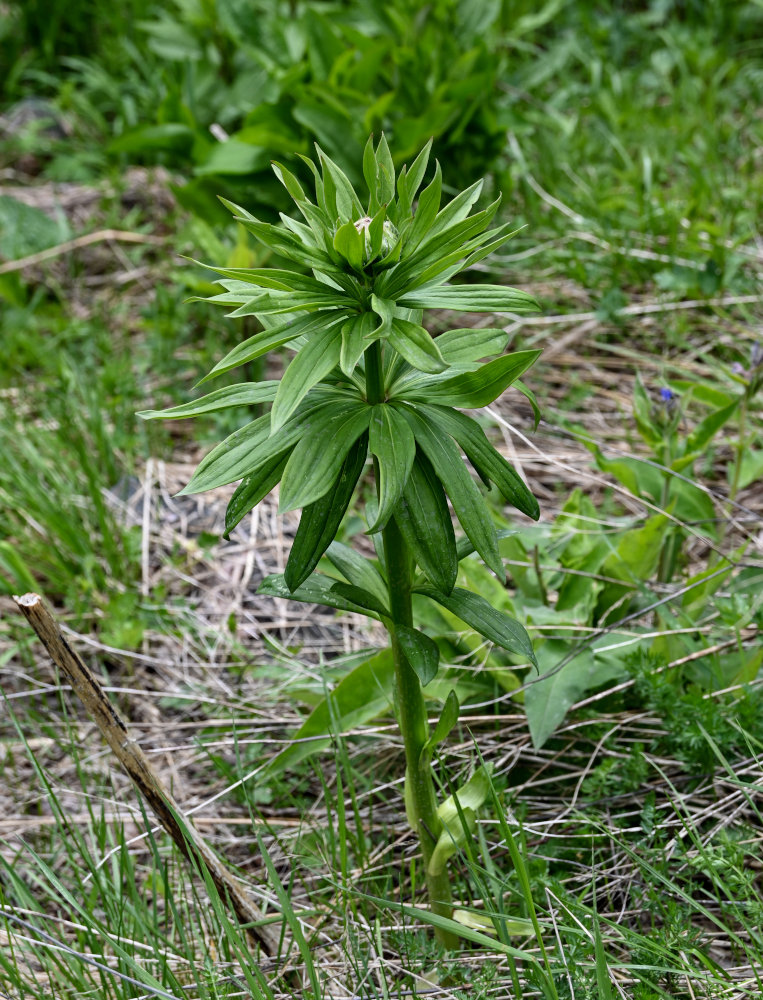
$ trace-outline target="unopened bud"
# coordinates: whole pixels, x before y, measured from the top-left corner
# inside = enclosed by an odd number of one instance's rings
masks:
[[[355,221],[354,224],[357,231],[364,234],[365,242],[365,257],[367,262],[375,256],[385,257],[389,253],[396,243],[398,236],[398,232],[394,225],[388,220],[385,220],[383,224],[381,244],[378,255],[373,254],[371,245],[370,226],[373,220],[368,215]]]

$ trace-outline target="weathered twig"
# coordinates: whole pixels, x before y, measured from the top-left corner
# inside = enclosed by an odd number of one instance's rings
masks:
[[[107,241],[149,244],[159,246],[164,245],[165,239],[153,235],[120,230],[108,229],[80,236],[26,257],[0,264],[0,275],[14,272],[34,266],[47,260],[95,243]]]
[[[196,829],[184,818],[179,807],[157,774],[140,746],[130,735],[125,722],[109,700],[98,680],[68,642],[40,596],[34,592],[13,598],[56,664],[65,674],[90,715],[133,782],[154,811],[162,825],[186,858],[207,870],[223,901],[229,904],[238,919],[242,923],[267,955],[276,954],[279,939],[270,927],[263,924],[263,915],[242,889]]]

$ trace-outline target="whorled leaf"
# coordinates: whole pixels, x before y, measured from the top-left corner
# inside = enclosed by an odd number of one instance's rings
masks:
[[[349,403],[322,411],[305,431],[290,456],[285,469],[281,485],[279,509],[281,513],[311,504],[326,494],[335,482],[348,452],[356,440],[366,433],[371,418],[371,407],[361,402]]]
[[[500,579],[505,579],[505,573],[498,549],[495,528],[484,499],[462,460],[459,450],[451,437],[422,418],[419,412],[409,405],[401,404],[400,409],[410,424],[417,444],[426,455],[450,499],[459,521],[481,557]]]
[[[287,585],[292,591],[298,588],[314,570],[323,554],[333,541],[349,505],[354,491],[366,461],[368,445],[367,439],[363,434],[349,449],[333,485],[324,495],[303,509],[298,529],[285,567],[284,576]]]
[[[394,511],[395,522],[419,566],[433,584],[441,591],[449,593],[454,587],[458,571],[458,563],[454,530],[444,490],[429,461],[423,453],[418,452],[403,491],[402,497]]]

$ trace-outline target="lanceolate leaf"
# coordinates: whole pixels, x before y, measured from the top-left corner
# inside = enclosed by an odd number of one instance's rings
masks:
[[[466,328],[447,331],[436,338],[435,342],[446,362],[450,365],[475,363],[487,357],[501,354],[506,346],[509,336],[505,331],[498,329],[480,329]]]
[[[447,696],[439,718],[431,735],[422,749],[421,754],[421,760],[429,760],[436,746],[444,741],[457,723],[459,714],[459,704],[455,691],[451,689]]]
[[[341,339],[340,366],[343,373],[349,377],[354,372],[359,360],[368,346],[370,337],[380,324],[380,320],[377,314],[369,311],[352,317],[341,326]]]
[[[136,414],[144,419],[177,419],[193,417],[217,410],[238,406],[272,402],[279,383],[274,380],[257,383],[243,383],[224,387],[206,395],[197,400],[162,410],[149,410],[141,411]]]
[[[348,592],[361,600],[367,601],[371,608],[378,607],[378,603],[375,598],[358,588],[343,586],[336,581],[316,572],[294,591],[289,589],[282,575],[270,575],[263,580],[258,589],[257,593],[296,601],[309,604],[317,604],[367,616],[379,620],[385,611],[370,609],[348,595]]]
[[[436,676],[439,662],[439,650],[436,643],[430,638],[420,631],[403,625],[395,624],[395,633],[405,656],[417,675],[422,686],[426,686]]]
[[[461,311],[522,313],[539,309],[536,300],[526,292],[506,286],[494,285],[468,285],[454,286],[444,285],[438,287],[422,288],[403,296],[398,300],[400,305],[416,308],[429,309],[449,309]]]
[[[410,199],[414,199],[424,178],[426,171],[432,146],[432,139],[430,139],[415,159],[406,175],[406,182],[408,195]]]
[[[442,179],[440,166],[437,162],[433,180],[421,194],[415,214],[413,224],[408,234],[408,245],[413,248],[423,240],[435,221],[440,205],[442,189]]]
[[[279,290],[262,290],[247,302],[229,314],[230,318],[240,318],[250,316],[262,316],[292,313],[300,311],[334,310],[338,307],[351,308],[354,304],[353,300],[325,290],[321,292],[299,292]]]
[[[379,170],[373,144],[373,135],[370,135],[364,150],[363,159],[363,175],[370,193],[369,213],[373,215],[380,208],[380,201],[378,191],[378,174]]]
[[[479,180],[453,198],[437,215],[433,224],[427,233],[425,243],[451,226],[467,218],[472,207],[478,200],[484,184],[483,180]]]
[[[337,595],[360,606],[365,614],[373,614],[382,619],[389,618],[389,610],[384,602],[380,601],[375,595],[353,584],[349,584],[342,581],[334,581],[331,588],[332,595]]]
[[[483,233],[484,225],[491,220],[492,212],[489,208],[481,221],[482,213],[457,224],[435,238],[421,249],[422,259],[401,288],[401,292],[427,288],[444,283],[460,272],[468,269],[508,241],[517,231],[510,223]],[[407,265],[413,267],[416,258],[411,258]],[[471,236],[466,243],[462,242],[463,236]],[[443,247],[434,251],[442,241]]]
[[[363,215],[364,211],[356,193],[350,181],[338,165],[332,160],[316,145],[323,168],[324,187],[330,177],[336,192],[336,204],[337,214],[343,219],[351,219],[354,215],[357,219]]]
[[[405,393],[406,398],[423,402],[435,403],[466,408],[480,408],[490,404],[499,396],[537,360],[542,351],[522,351],[500,357],[481,366],[477,371],[463,373],[447,379],[422,381],[412,385]]]
[[[307,336],[322,330],[331,330],[344,318],[343,314],[322,313],[308,315],[272,328],[261,331],[235,347],[198,383],[202,384],[216,376],[257,358],[302,336]]]
[[[314,570],[323,554],[332,542],[351,500],[355,487],[364,467],[367,455],[367,441],[362,436],[349,449],[332,488],[318,500],[304,508],[299,525],[284,572],[284,578],[291,591],[297,589]]]
[[[481,234],[485,227],[490,221],[497,207],[497,202],[483,212],[455,224],[427,240],[405,259],[381,282],[384,293],[398,298],[403,294],[418,295],[413,289],[420,289],[422,294],[426,291],[439,290],[447,277],[463,269],[463,264],[451,269],[458,261],[463,261],[479,249],[485,239],[491,239],[499,230]],[[507,225],[505,235],[507,240],[511,231]],[[452,286],[456,288],[468,288],[474,286]]]
[[[387,205],[382,205],[374,215],[368,227],[367,234],[369,245],[368,259],[373,261],[377,259],[382,250],[382,243],[384,235],[384,225],[386,217]]]
[[[260,288],[326,293],[328,287],[314,277],[295,271],[273,268],[220,268],[193,261],[197,265],[214,272],[229,280],[218,282],[229,291],[247,293],[249,298],[254,297]]]
[[[370,559],[366,558],[346,544],[333,541],[326,551],[327,558],[331,563],[346,579],[349,583],[370,593],[386,606],[388,600],[387,586],[379,571]]]
[[[314,267],[330,273],[337,269],[332,259],[327,252],[306,245],[295,236],[283,229],[257,221],[251,221],[237,216],[238,221],[262,243],[279,255],[295,261],[308,267]]]
[[[276,161],[272,161],[272,167],[273,171],[296,203],[304,202],[308,200],[306,195],[298,179],[285,167]]]
[[[373,407],[369,429],[369,447],[377,459],[379,475],[378,481],[379,505],[376,519],[368,529],[370,533],[382,529],[401,497],[412,467],[416,452],[416,443],[409,425],[403,416],[388,404],[378,404]]]
[[[270,430],[270,418],[268,413],[251,422],[230,435],[207,454],[195,471],[190,481],[180,493],[184,494],[199,492],[233,482],[247,474],[251,470],[250,457],[253,450],[269,438]]]
[[[379,203],[384,204],[393,202],[395,190],[395,170],[392,158],[385,135],[382,133],[376,152],[376,159],[379,167],[378,178],[378,186]]]
[[[479,245],[470,248],[469,256],[465,258],[461,270],[467,270],[493,253],[520,231],[524,227],[512,228],[512,222],[483,233],[479,240]]]
[[[415,368],[421,371],[435,373],[444,371],[448,366],[443,358],[435,341],[422,326],[399,318],[393,318],[389,332],[389,342],[398,353]]]
[[[438,589],[449,593],[454,586],[458,571],[454,530],[444,491],[427,458],[419,451],[404,489],[402,498],[395,510],[395,520],[406,542],[421,569]]]
[[[364,235],[358,231],[352,220],[348,220],[335,232],[333,243],[335,249],[348,263],[353,269],[358,271],[362,270],[365,247]]]
[[[293,451],[287,463],[281,485],[279,509],[281,513],[311,504],[327,493],[335,482],[350,447],[367,430],[372,408],[364,403],[359,402],[354,404],[348,404],[337,414],[335,406],[321,412],[320,416],[314,420]]]
[[[205,456],[181,494],[197,493],[231,483],[244,477],[277,455],[282,455],[293,446],[302,435],[306,424],[327,409],[336,412],[338,404],[332,399],[319,398],[305,404],[298,415],[276,434],[270,433],[270,414],[261,417],[232,434]]]
[[[742,397],[740,396],[727,405],[713,411],[696,426],[688,437],[686,445],[687,453],[700,452],[726,422],[734,415],[740,404]]]
[[[380,323],[380,335],[386,337],[389,332],[394,316],[396,304],[393,300],[381,297],[373,293],[371,296],[371,304],[373,312],[379,317]]]
[[[298,154],[299,157],[310,170],[313,176],[315,184],[315,188],[316,202],[319,208],[327,212],[333,223],[336,217],[334,208],[329,214],[327,211],[324,188],[321,172],[311,158],[302,154]]]
[[[417,443],[427,456],[450,499],[459,521],[481,557],[500,579],[505,579],[505,574],[498,550],[495,528],[483,497],[468,471],[452,438],[438,428],[430,426],[411,406],[403,406],[403,412],[411,425]]]
[[[521,380],[517,379],[513,384],[514,388],[523,394],[530,404],[533,412],[534,422],[534,430],[537,430],[541,417],[541,412],[535,395]]]
[[[317,238],[314,230],[310,224],[306,224],[283,213],[279,213],[280,220],[287,231],[295,236],[299,244],[307,248],[314,248],[320,251],[326,251],[330,259],[336,264],[341,260],[331,245],[321,238]]]
[[[244,517],[272,491],[280,480],[286,463],[286,454],[277,454],[264,463],[254,472],[246,476],[238,486],[227,506],[225,517],[225,525],[224,538],[228,538],[231,532]]]
[[[341,346],[341,338],[339,330],[335,324],[313,333],[307,343],[292,361],[281,380],[271,412],[272,427],[274,431],[283,425],[312,387],[332,371],[339,361]]]
[[[481,477],[495,483],[505,499],[524,513],[536,520],[539,516],[539,507],[536,499],[513,468],[489,442],[483,430],[475,420],[449,407],[420,404],[417,408],[425,419],[438,426],[446,433],[452,436],[464,452]]]
[[[431,587],[416,587],[415,591],[436,601],[467,624],[485,638],[507,650],[527,658],[531,663],[537,666],[535,655],[527,632],[520,623],[492,607],[483,597],[461,588],[455,588],[450,595]]]

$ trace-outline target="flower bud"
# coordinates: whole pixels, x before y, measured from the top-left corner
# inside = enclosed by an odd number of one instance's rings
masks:
[[[394,225],[388,220],[384,221],[383,225],[381,243],[378,253],[374,254],[371,244],[370,227],[373,220],[368,215],[355,221],[354,224],[358,232],[364,233],[365,243],[365,257],[367,262],[378,257],[384,257],[390,252],[397,242],[398,236],[398,232]]]

